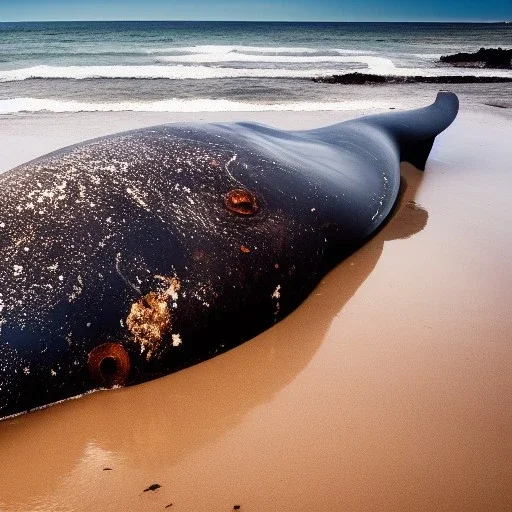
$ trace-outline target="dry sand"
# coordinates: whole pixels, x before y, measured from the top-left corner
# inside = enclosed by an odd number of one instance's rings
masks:
[[[375,238],[330,273],[297,311],[268,331],[228,353],[168,377],[128,389],[98,393],[0,423],[0,511],[5,512],[230,511],[238,504],[241,511],[512,511],[512,206],[512,115],[509,111],[490,108],[471,112],[463,107],[455,123],[436,140],[425,174],[406,164],[401,169],[408,186],[398,213]],[[321,126],[362,113],[182,114],[43,114],[0,118],[0,171],[65,145],[111,132],[170,121],[252,119],[285,128]],[[154,483],[162,487],[143,492]]]

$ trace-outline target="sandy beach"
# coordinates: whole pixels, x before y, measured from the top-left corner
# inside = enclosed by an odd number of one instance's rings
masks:
[[[462,103],[458,119],[436,140],[424,174],[408,164],[401,165],[407,187],[396,214],[376,237],[333,270],[298,309],[275,327],[228,353],[156,381],[126,389],[97,393],[0,423],[0,508],[1,512],[135,511],[228,511],[239,505],[241,511],[498,511],[512,510],[512,316],[512,271],[509,260],[512,248],[512,206],[508,195],[512,185],[512,111],[484,106],[478,108]],[[369,110],[340,112],[136,113],[42,113],[0,117],[1,172],[60,147],[109,133],[168,122],[250,120],[286,129],[313,128],[374,112]]]

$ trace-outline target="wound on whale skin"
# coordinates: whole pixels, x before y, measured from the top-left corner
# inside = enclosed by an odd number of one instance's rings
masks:
[[[241,215],[254,215],[258,210],[258,203],[254,194],[246,190],[240,189],[235,189],[230,191],[226,194],[225,201],[226,207],[231,211]]]
[[[373,115],[315,130],[283,131],[253,123],[171,124],[116,134],[75,145],[36,159],[0,175],[0,241],[3,258],[0,264],[0,417],[6,417],[98,389],[131,385],[168,374],[215,356],[257,335],[294,310],[316,286],[324,274],[374,234],[394,209],[400,185],[400,161],[406,160],[423,170],[436,136],[451,124],[458,112],[457,96],[442,91],[432,105],[416,110]]]
[[[129,374],[130,368],[130,361],[128,353],[120,344],[109,342],[97,346],[88,354],[88,365],[92,382],[96,383],[98,387],[107,388],[124,385]]]

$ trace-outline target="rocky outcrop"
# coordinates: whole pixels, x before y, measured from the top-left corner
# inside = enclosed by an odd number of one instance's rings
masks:
[[[334,75],[323,77],[316,77],[312,79],[315,82],[320,83],[358,85],[393,84],[416,83],[458,84],[485,83],[497,83],[512,82],[512,77],[492,77],[470,76],[404,76],[384,75],[368,74],[356,72],[340,75]]]
[[[451,55],[441,56],[440,61],[446,63],[462,67],[476,67],[502,69],[512,69],[512,49],[508,50],[500,48],[495,49],[491,48],[488,49],[482,48],[474,53],[459,53]]]

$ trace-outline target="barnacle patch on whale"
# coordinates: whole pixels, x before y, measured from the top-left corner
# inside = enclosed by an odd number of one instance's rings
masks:
[[[171,311],[169,304],[170,299],[176,301],[178,297],[178,292],[180,289],[180,281],[175,277],[171,277],[156,275],[155,278],[160,280],[166,287],[159,291],[152,291],[142,297],[131,305],[130,311],[126,319],[126,324],[133,337],[133,341],[141,346],[141,352],[146,352],[147,359],[150,359],[160,347],[166,336],[170,332],[172,318]]]

